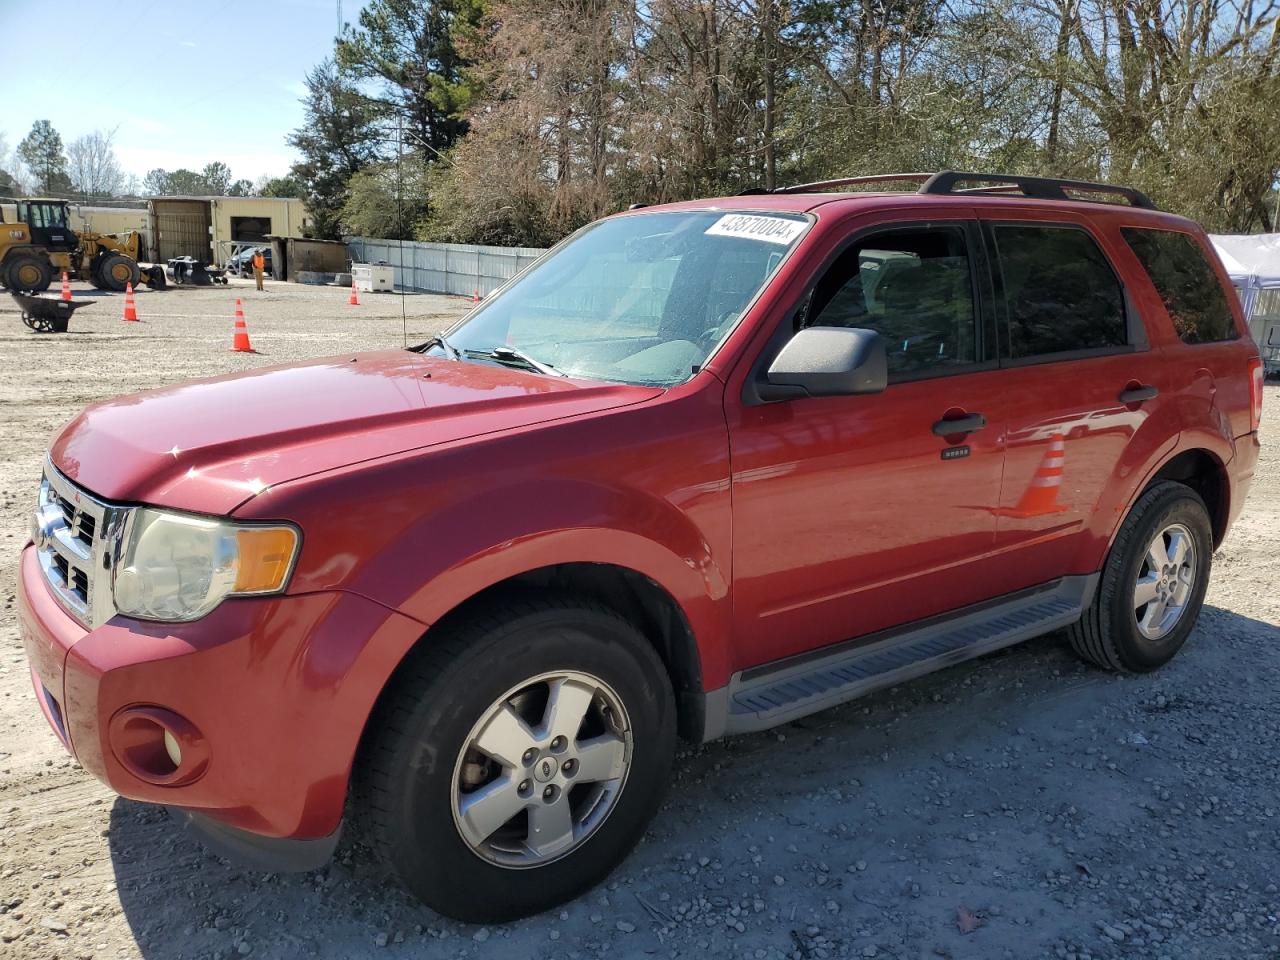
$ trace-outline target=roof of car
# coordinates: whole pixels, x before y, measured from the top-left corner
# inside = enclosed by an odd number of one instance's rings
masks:
[[[860,209],[881,207],[928,206],[997,207],[1067,209],[1089,215],[1108,210],[1185,227],[1193,222],[1159,210],[1147,196],[1134,188],[1092,182],[1013,175],[944,171],[934,174],[896,174],[846,178],[769,191],[748,191],[739,195],[697,199],[636,209],[663,210],[773,211],[795,213],[808,213],[834,204],[841,213],[853,205]],[[918,185],[918,189],[865,190],[836,188],[878,183],[884,181]]]
[[[910,191],[888,191],[884,192],[823,192],[787,194],[753,194],[707,198],[634,208],[631,212],[638,213],[688,210],[744,212],[812,213],[820,209],[835,214],[879,208],[916,208],[979,207],[988,213],[994,208],[1049,210],[1061,210],[1091,216],[1120,214],[1127,220],[1162,225],[1180,230],[1197,229],[1195,222],[1168,212],[1132,207],[1125,204],[1074,200],[1059,201],[998,194],[937,196],[923,195]]]

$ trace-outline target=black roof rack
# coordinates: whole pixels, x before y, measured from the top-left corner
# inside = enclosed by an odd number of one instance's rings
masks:
[[[932,175],[917,191],[922,194],[939,195],[974,192],[1001,193],[1010,187],[1020,188],[1024,196],[1038,199],[1057,200],[1080,199],[1068,196],[1068,190],[1086,193],[1101,193],[1114,194],[1124,198],[1134,207],[1153,210],[1159,209],[1144,193],[1134,188],[1103,183],[1056,178],[968,172],[944,171]],[[957,183],[985,182],[988,186],[955,190]]]
[[[771,192],[778,194],[802,193],[841,187],[876,183],[917,182],[921,184],[916,193],[924,195],[957,195],[979,193],[996,196],[1020,195],[1029,198],[1059,201],[1088,198],[1072,197],[1067,191],[1098,194],[1113,194],[1126,200],[1134,207],[1152,210],[1158,209],[1148,196],[1135,188],[1094,182],[1055,178],[946,170],[935,173],[906,173],[858,176],[820,181],[779,188],[772,191],[752,190],[747,193]],[[985,184],[981,186],[957,186],[974,183]]]
[[[820,181],[773,189],[772,193],[779,194],[802,193],[842,186],[860,185],[874,183],[905,182],[925,182],[937,175],[928,173],[896,173],[898,174],[866,175]]]

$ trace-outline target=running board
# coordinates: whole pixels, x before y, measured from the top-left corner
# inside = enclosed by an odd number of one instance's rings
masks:
[[[706,695],[706,739],[769,728],[1034,637],[1075,622],[1093,597],[1097,575],[1064,577],[1047,585],[916,624],[738,673],[727,686]]]

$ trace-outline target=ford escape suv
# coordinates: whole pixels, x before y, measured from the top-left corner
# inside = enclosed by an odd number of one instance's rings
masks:
[[[362,828],[409,888],[434,909],[471,921],[517,917],[566,900],[601,879],[635,843],[658,806],[677,742],[759,730],[1059,628],[1082,657],[1107,670],[1148,671],[1171,659],[1194,629],[1217,546],[1244,502],[1258,455],[1262,367],[1224,273],[1197,224],[1161,212],[1134,189],[1059,180],[951,172],[849,180],[627,211],[579,230],[445,333],[413,348],[312,361],[177,385],[90,406],[56,436],[45,464],[29,543],[21,553],[19,617],[38,702],[54,732],[85,768],[123,796],[166,805],[214,848],[260,866],[313,868],[330,856],[344,822]]]

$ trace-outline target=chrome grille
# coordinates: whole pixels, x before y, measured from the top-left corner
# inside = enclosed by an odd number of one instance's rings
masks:
[[[37,548],[40,565],[52,593],[66,610],[86,627],[98,626],[114,615],[111,586],[111,569],[117,553],[117,538],[114,534],[126,511],[98,499],[71,483],[47,462],[40,488],[32,536]]]
[[[52,562],[59,575],[60,581],[75,597],[81,605],[87,605],[89,592],[88,581],[88,575],[85,570],[72,566],[67,559],[55,553],[52,557]]]
[[[66,525],[72,536],[87,546],[91,548],[96,534],[97,522],[95,515],[78,508],[71,499],[54,492],[50,495],[60,508]]]

